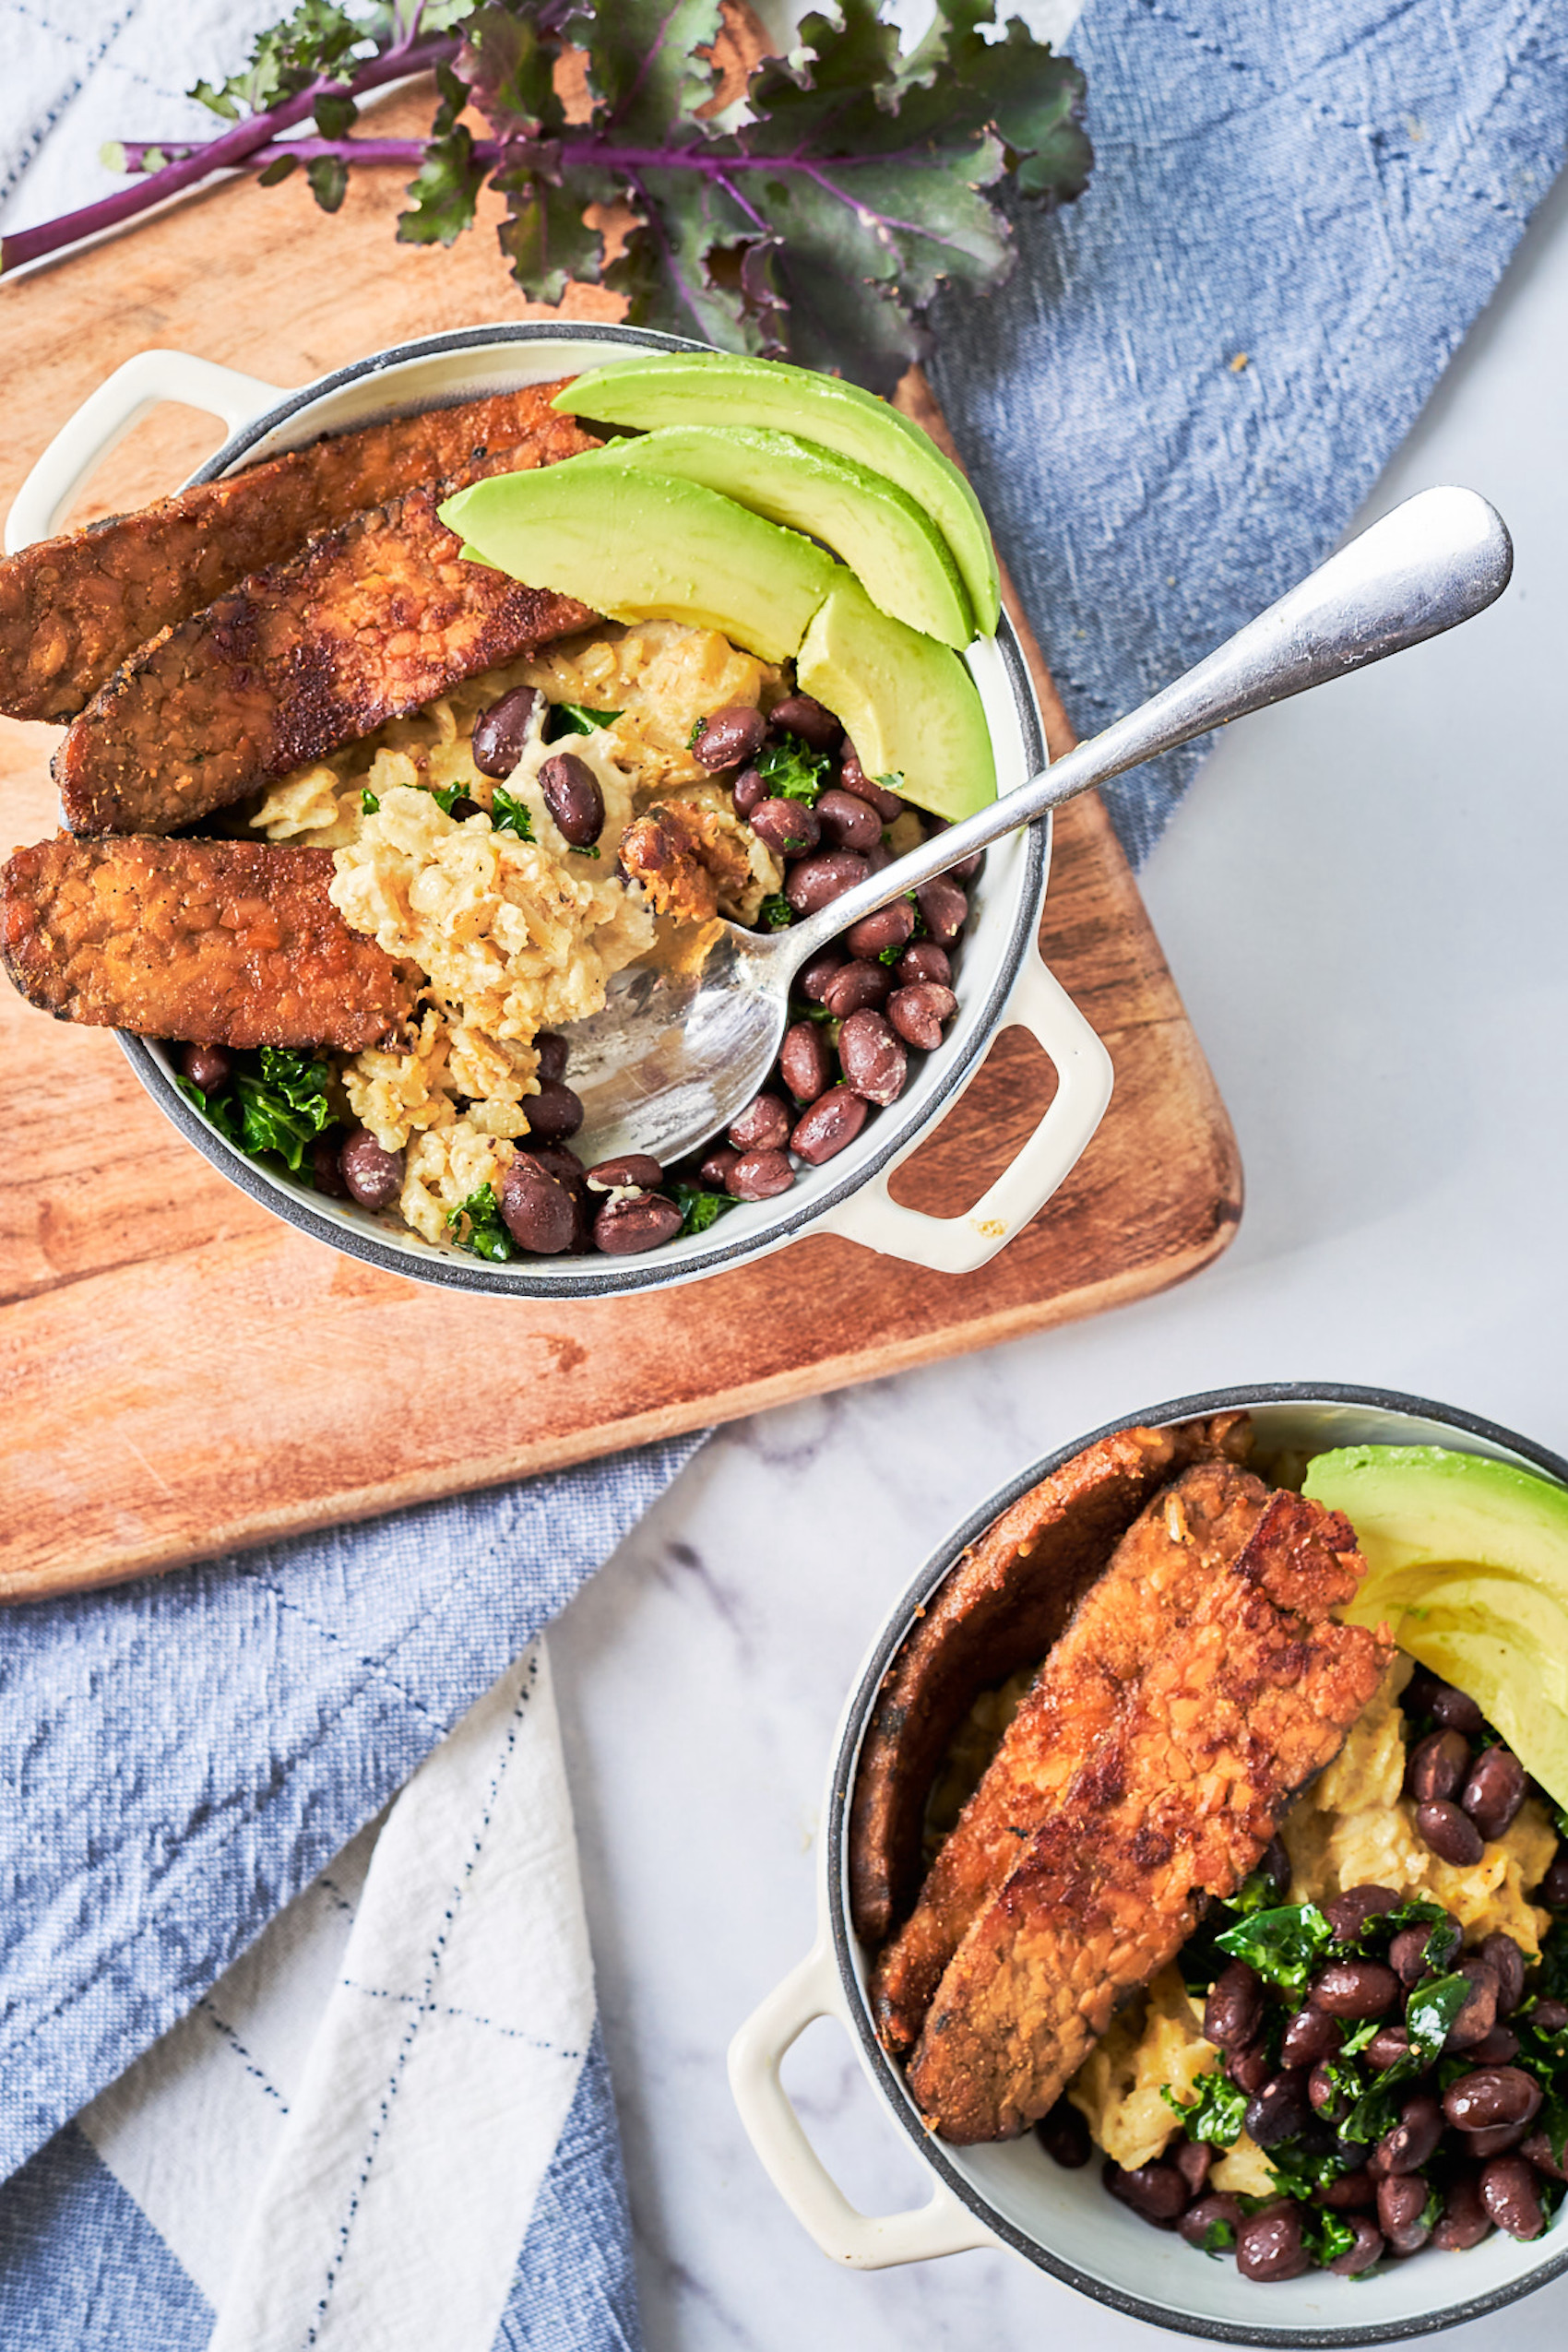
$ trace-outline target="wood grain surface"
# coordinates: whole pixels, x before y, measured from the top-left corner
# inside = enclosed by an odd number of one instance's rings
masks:
[[[564,1464],[1084,1316],[1168,1286],[1205,1266],[1227,1246],[1240,1212],[1241,1175],[1229,1123],[1103,810],[1087,799],[1063,812],[1041,940],[1047,959],[1109,1045],[1117,1071],[1112,1107],[1082,1163],[1041,1217],[980,1274],[957,1280],[908,1267],[834,1239],[809,1239],[762,1264],[664,1294],[558,1306],[437,1292],[332,1253],[274,1221],[194,1154],[145,1099],[111,1035],[55,1026],[0,989],[0,1598],[40,1598]],[[269,192],[238,181],[170,208],[134,232],[6,284],[0,374],[7,428],[0,461],[0,506],[61,422],[113,367],[140,349],[173,345],[291,386],[397,339],[480,322],[535,315],[503,271],[490,216],[450,254],[395,244],[396,179],[357,181],[336,220],[320,217],[297,178]],[[953,1116],[898,1173],[895,1196],[944,1215],[969,1206],[1022,1141],[1048,1099],[1052,1077],[1037,1047],[1017,1031],[1004,1036]],[[93,482],[76,520],[146,500],[174,485],[220,437],[212,420],[165,408],[136,430]],[[55,731],[0,719],[4,847],[45,837],[57,822],[46,766]],[[1009,605],[1034,659],[1054,752],[1072,739],[1016,599]],[[576,289],[567,315],[613,317],[610,297]]]

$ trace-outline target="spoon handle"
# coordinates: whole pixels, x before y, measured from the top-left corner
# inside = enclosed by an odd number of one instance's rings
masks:
[[[778,936],[778,946],[796,965],[852,923],[1051,808],[1219,725],[1369,664],[1449,629],[1485,610],[1507,586],[1514,558],[1508,531],[1496,511],[1477,493],[1460,487],[1428,489],[1397,506],[1166,689],[1012,792],[931,839]]]

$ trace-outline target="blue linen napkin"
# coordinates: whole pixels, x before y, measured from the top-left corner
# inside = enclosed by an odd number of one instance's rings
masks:
[[[1065,45],[1087,72],[1097,166],[1086,198],[1055,218],[1018,207],[1019,268],[993,297],[940,305],[933,382],[1080,736],[1092,734],[1204,655],[1329,552],[1414,420],[1562,161],[1568,128],[1568,13],[1554,0],[1448,0],[1439,8],[1396,0],[1091,0]],[[1203,757],[1201,742],[1142,767],[1109,788],[1110,811],[1134,864],[1148,853]]]

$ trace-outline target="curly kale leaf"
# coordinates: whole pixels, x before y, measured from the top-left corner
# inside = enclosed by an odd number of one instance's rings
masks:
[[[462,1248],[479,1257],[499,1263],[509,1262],[515,1254],[515,1243],[503,1220],[493,1184],[488,1181],[446,1214],[445,1226]]]
[[[1332,1926],[1320,1909],[1311,1903],[1298,1906],[1286,1906],[1253,1912],[1213,1939],[1219,1949],[1230,1956],[1246,1961],[1265,1981],[1289,1996],[1301,1996],[1333,1937]]]
[[[766,786],[768,797],[798,801],[813,807],[830,778],[831,764],[829,754],[814,753],[800,737],[787,734],[779,740],[765,744],[754,765]]]
[[[1161,2085],[1160,2097],[1182,2120],[1189,2140],[1224,2148],[1233,2147],[1243,2128],[1248,2096],[1223,2073],[1216,2070],[1198,2078],[1194,2086],[1194,2097],[1183,2103],[1170,2085]]]
[[[250,1156],[270,1155],[280,1158],[291,1172],[300,1173],[307,1148],[334,1121],[327,1092],[328,1072],[326,1063],[307,1051],[264,1048],[239,1060],[225,1086],[205,1093],[184,1077],[176,1081],[182,1092],[210,1119],[220,1134]]]
[[[493,790],[491,814],[493,831],[496,833],[510,833],[527,841],[534,840],[531,814],[526,803],[497,784]]]
[[[682,1222],[675,1238],[681,1239],[707,1230],[722,1215],[739,1205],[737,1199],[728,1194],[681,1181],[673,1181],[664,1188],[682,1210]]]
[[[472,134],[458,118],[468,101],[469,89],[448,64],[441,63],[434,68],[440,102],[421,167],[407,189],[411,207],[398,218],[397,235],[400,243],[451,245],[474,219],[478,197],[487,176],[487,162],[477,156]]]

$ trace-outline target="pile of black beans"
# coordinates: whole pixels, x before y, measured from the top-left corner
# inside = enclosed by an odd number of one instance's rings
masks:
[[[1466,2251],[1497,2229],[1527,2240],[1543,2231],[1568,2179],[1562,2144],[1568,2120],[1568,1847],[1561,1844],[1532,1900],[1557,1914],[1536,1965],[1509,1935],[1494,1931],[1467,1952],[1453,1915],[1376,1884],[1352,1887],[1322,1907],[1311,1975],[1288,1991],[1214,1941],[1246,1917],[1242,1905],[1217,1907],[1182,1957],[1189,1986],[1207,1984],[1203,2032],[1220,2052],[1216,2095],[1185,2105],[1188,2129],[1158,2159],[1131,2171],[1106,2161],[1104,2185],[1135,2214],[1213,2255],[1233,2252],[1241,2275],[1256,2281],[1293,2279],[1318,2266],[1348,2277],[1432,2249]],[[1407,1787],[1422,1835],[1442,1859],[1467,1867],[1511,1823],[1533,1784],[1468,1696],[1420,1669],[1403,1696],[1409,1741]],[[1267,2200],[1218,2192],[1208,2186],[1213,2162],[1241,2127],[1270,2157],[1282,2193]],[[1289,1859],[1276,1838],[1246,1894],[1258,1925],[1289,1921]],[[1036,2129],[1046,2150],[1063,2166],[1087,2166],[1093,2152],[1085,2120],[1064,2097]],[[1441,2044],[1431,2038],[1430,2011],[1411,2015],[1436,1987],[1446,1987]]]

